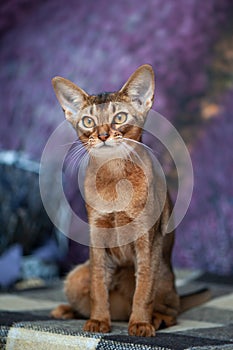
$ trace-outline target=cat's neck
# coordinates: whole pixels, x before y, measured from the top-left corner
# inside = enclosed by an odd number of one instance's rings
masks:
[[[127,160],[122,158],[114,158],[112,159],[110,158],[90,157],[88,168],[90,169],[88,170],[94,173],[92,174],[97,174],[102,177],[108,179],[108,181],[113,181],[120,178],[125,177],[125,173],[127,164]]]

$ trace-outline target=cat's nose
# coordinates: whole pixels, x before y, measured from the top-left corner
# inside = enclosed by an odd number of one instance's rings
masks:
[[[102,142],[106,141],[109,136],[110,135],[106,132],[105,132],[98,134],[98,138],[102,141],[104,141]]]

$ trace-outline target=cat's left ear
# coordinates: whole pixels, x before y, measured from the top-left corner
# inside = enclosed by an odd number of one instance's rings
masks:
[[[151,107],[153,103],[155,86],[155,81],[154,72],[152,66],[146,64],[141,66],[132,74],[128,80],[124,85],[120,91],[125,93],[129,98],[130,96],[131,101],[139,111],[140,109],[143,113],[148,112]]]
[[[76,126],[77,118],[77,114],[82,107],[85,101],[88,97],[89,96],[86,92],[70,81],[61,77],[56,77],[52,79],[52,84],[56,95],[59,102],[65,113],[66,118],[74,127]]]

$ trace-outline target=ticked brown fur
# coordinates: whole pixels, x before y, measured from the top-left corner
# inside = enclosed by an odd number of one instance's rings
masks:
[[[119,92],[91,96],[68,80],[58,77],[52,79],[55,92],[69,122],[73,125],[80,139],[89,152],[89,160],[85,180],[85,196],[90,228],[90,260],[71,271],[65,280],[65,292],[70,305],[61,305],[52,312],[53,317],[64,318],[71,318],[78,314],[88,318],[84,326],[84,331],[97,332],[110,332],[111,320],[129,320],[128,331],[130,335],[145,336],[153,336],[158,327],[175,325],[180,308],[180,300],[174,285],[174,276],[171,264],[171,256],[175,233],[166,234],[166,226],[171,214],[171,204],[167,192],[159,191],[160,180],[155,171],[148,150],[141,146],[141,133],[147,115],[153,103],[154,91],[154,74],[151,66],[143,65],[136,70]]]

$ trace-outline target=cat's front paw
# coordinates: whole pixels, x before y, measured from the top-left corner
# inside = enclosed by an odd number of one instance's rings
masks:
[[[109,322],[100,320],[91,319],[87,321],[86,322],[84,325],[83,330],[89,332],[93,332],[106,333],[110,332],[111,329],[110,324]]]
[[[130,322],[129,324],[128,331],[129,335],[138,336],[148,337],[155,336],[155,329],[152,324],[145,322]]]

